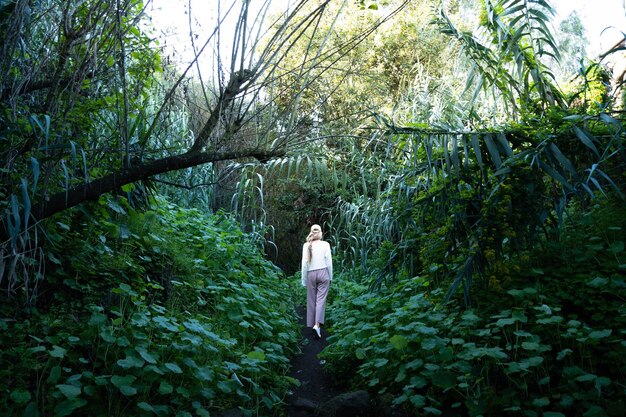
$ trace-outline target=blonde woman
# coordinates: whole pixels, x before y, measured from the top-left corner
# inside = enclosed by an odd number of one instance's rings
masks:
[[[332,260],[330,246],[328,242],[322,240],[323,237],[321,227],[316,224],[311,227],[309,234],[303,246],[302,255],[302,285],[307,288],[307,326],[312,328],[316,337],[321,339],[321,332],[320,327],[324,322],[326,300],[333,274]]]

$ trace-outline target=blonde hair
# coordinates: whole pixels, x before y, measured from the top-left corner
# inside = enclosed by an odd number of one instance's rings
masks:
[[[307,237],[306,239],[308,243],[307,262],[309,263],[311,262],[312,254],[312,242],[315,240],[321,240],[322,238],[322,231],[320,226],[316,224],[314,224],[311,228],[310,232]]]

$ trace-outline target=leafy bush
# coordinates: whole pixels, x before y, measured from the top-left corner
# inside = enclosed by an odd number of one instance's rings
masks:
[[[381,398],[418,415],[477,416],[619,416],[626,405],[626,397],[622,381],[626,363],[626,282],[623,235],[625,217],[621,205],[606,202],[583,212],[578,207],[574,212],[583,214],[571,218],[558,243],[545,243],[544,247],[515,260],[518,267],[505,288],[489,288],[473,297],[480,308],[462,310],[452,303],[441,304],[444,289],[427,292],[430,283],[419,277],[402,280],[398,284],[372,292],[368,287],[349,281],[349,276],[337,280],[340,289],[329,310],[329,321],[335,324],[330,330],[329,346],[322,354],[337,377],[350,379],[354,385],[367,387]]]
[[[47,277],[37,308],[16,318],[1,320],[0,378],[3,382],[0,408],[10,415],[41,416],[89,415],[94,416],[169,416],[212,415],[218,410],[239,407],[247,412],[276,409],[293,381],[286,376],[290,357],[296,349],[298,327],[295,323],[289,287],[279,270],[263,259],[261,252],[231,219],[222,214],[209,216],[161,201],[159,209],[142,213],[132,210],[126,202],[102,199],[93,211],[97,217],[76,213],[73,218],[59,218],[51,237],[55,244]],[[8,318],[8,310],[1,315]]]

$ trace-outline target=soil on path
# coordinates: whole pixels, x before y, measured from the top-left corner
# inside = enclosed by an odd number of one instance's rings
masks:
[[[335,385],[331,377],[324,370],[323,362],[318,358],[318,354],[323,350],[327,343],[327,334],[324,328],[321,329],[322,339],[317,339],[310,327],[306,327],[305,319],[306,313],[306,307],[301,306],[296,309],[301,326],[301,345],[302,353],[294,357],[291,362],[292,367],[290,376],[300,381],[301,385],[293,390],[293,394],[288,397],[288,417],[298,417],[311,416],[311,411],[302,406],[307,404],[321,405],[342,392]]]

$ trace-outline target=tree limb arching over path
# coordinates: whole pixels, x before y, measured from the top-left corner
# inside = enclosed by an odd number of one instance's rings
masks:
[[[150,2],[129,1],[117,4],[100,0],[87,2],[70,2],[53,10],[26,7],[25,2],[17,2],[7,32],[29,34],[31,37],[8,36],[2,45],[0,91],[4,108],[13,110],[14,118],[5,120],[12,126],[12,139],[0,153],[3,170],[0,177],[3,193],[8,196],[7,213],[0,222],[0,242],[16,241],[17,236],[50,216],[130,184],[146,180],[157,175],[209,163],[237,160],[262,162],[285,155],[303,142],[316,139],[298,123],[298,99],[314,79],[328,69],[323,60],[344,55],[400,10],[406,2],[344,44],[327,51],[323,45],[310,47],[289,87],[273,92],[272,87],[281,76],[281,63],[298,42],[307,42],[319,29],[318,22],[330,1],[299,0],[283,13],[273,16],[268,12],[271,1],[265,2],[258,15],[251,16],[248,2],[224,4],[213,30],[199,45],[190,26],[190,36],[195,56],[182,73],[172,75],[170,81],[156,80],[161,58],[150,38],[141,30]],[[180,133],[164,131],[171,109],[187,99],[191,69],[199,66],[199,58],[212,52],[213,74],[209,81],[200,80],[201,99],[191,105],[202,110],[204,116],[190,142]],[[237,15],[230,56],[221,51],[220,45],[226,35],[223,25],[228,15]],[[47,48],[49,56],[34,56],[27,62],[19,53],[20,45],[36,45],[40,43]],[[93,132],[93,120],[108,116],[110,132]],[[103,100],[100,108],[83,110],[78,98]],[[162,96],[151,98],[154,82],[161,83]],[[35,18],[45,13],[51,16],[47,26]],[[22,71],[9,71],[13,67]]]

